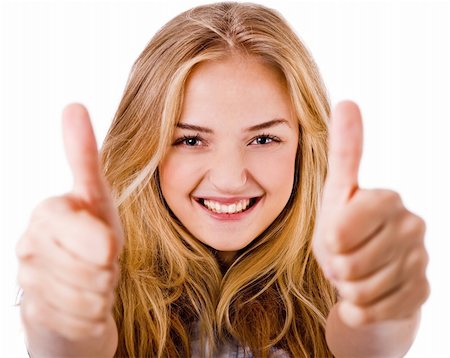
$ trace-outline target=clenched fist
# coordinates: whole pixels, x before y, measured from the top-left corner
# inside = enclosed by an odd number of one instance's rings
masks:
[[[426,269],[428,258],[424,244],[425,224],[423,220],[405,208],[399,195],[394,191],[377,189],[373,190],[361,189],[358,185],[358,170],[362,152],[362,123],[360,111],[353,102],[347,101],[339,104],[333,112],[330,130],[329,167],[313,241],[313,247],[315,255],[324,272],[337,288],[339,295],[338,312],[342,321],[350,327],[359,327],[370,323],[406,319],[414,315],[429,295],[429,286],[426,276]]]
[[[74,178],[74,186],[72,191],[65,195],[48,199],[39,204],[32,214],[28,227],[17,245],[17,255],[19,259],[18,281],[24,293],[21,305],[21,312],[29,343],[34,344],[38,353],[47,353],[44,340],[51,340],[54,344],[77,343],[96,346],[94,341],[106,333],[114,333],[115,325],[112,315],[115,288],[119,277],[118,258],[123,245],[123,231],[106,181],[101,171],[95,138],[87,111],[83,106],[74,104],[66,107],[63,113],[63,131],[66,153]]]

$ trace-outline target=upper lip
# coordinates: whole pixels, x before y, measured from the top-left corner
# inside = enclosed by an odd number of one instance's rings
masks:
[[[238,202],[242,200],[249,200],[253,198],[257,198],[261,196],[262,195],[255,195],[255,196],[235,197],[219,197],[211,196],[193,197],[197,200],[201,200],[200,199],[204,200],[208,200],[218,202],[224,204],[232,204]]]

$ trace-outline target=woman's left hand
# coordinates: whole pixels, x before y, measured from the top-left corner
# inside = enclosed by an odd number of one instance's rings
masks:
[[[316,258],[327,276],[337,288],[339,295],[339,306],[338,310],[341,320],[350,327],[356,327],[371,323],[411,318],[416,313],[429,295],[429,285],[426,275],[428,256],[424,245],[425,227],[424,220],[406,209],[399,195],[394,191],[377,189],[373,190],[359,189],[358,184],[358,170],[362,152],[362,123],[360,111],[354,102],[347,101],[339,104],[334,111],[330,132],[329,169],[314,233],[313,247]]]

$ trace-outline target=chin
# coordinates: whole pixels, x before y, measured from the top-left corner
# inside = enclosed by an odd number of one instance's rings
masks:
[[[201,241],[205,244],[218,251],[229,252],[233,252],[238,251],[244,248],[250,244],[253,240],[243,240],[238,242],[234,242],[232,243],[228,241],[228,242],[224,240],[219,242],[215,241],[211,242],[212,241],[207,241],[199,240]]]

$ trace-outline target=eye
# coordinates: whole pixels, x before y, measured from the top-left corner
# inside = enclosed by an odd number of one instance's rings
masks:
[[[271,135],[266,134],[262,134],[254,138],[250,144],[265,145],[275,142],[276,143],[282,142],[281,141],[278,137]]]
[[[176,141],[172,144],[175,146],[179,145],[183,145],[187,147],[194,147],[202,145],[201,143],[203,142],[202,138],[198,135],[192,136],[187,136],[185,135],[181,137],[175,140]]]

